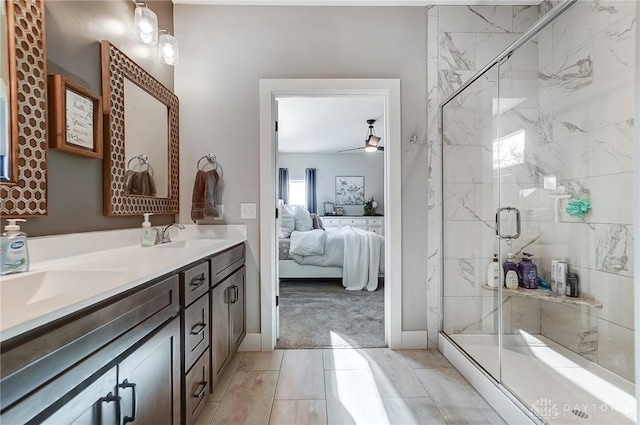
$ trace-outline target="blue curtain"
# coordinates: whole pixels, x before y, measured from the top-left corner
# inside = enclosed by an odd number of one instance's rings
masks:
[[[279,199],[283,200],[285,205],[289,205],[289,174],[287,168],[279,168],[278,194]]]
[[[317,207],[316,184],[316,168],[306,168],[305,171],[306,193],[306,202],[307,210],[311,213],[317,213]]]

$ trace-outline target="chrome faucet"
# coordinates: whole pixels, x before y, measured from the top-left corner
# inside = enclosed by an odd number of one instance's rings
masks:
[[[157,229],[156,236],[156,238],[154,244],[160,244],[169,243],[171,242],[169,229],[174,226],[181,230],[185,229],[185,226],[179,223],[174,223],[172,224],[167,226],[161,230]]]

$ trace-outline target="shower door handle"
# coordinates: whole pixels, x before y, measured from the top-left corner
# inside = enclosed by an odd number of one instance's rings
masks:
[[[504,207],[498,209],[496,213],[496,236],[501,239],[511,240],[520,238],[521,233],[521,219],[520,212],[517,208],[513,207]],[[516,233],[512,235],[510,234],[505,235],[501,233],[501,217],[503,212],[512,213],[510,212],[515,212],[516,222]]]

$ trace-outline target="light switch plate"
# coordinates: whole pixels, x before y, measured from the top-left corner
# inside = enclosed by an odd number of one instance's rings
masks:
[[[241,203],[240,205],[241,215],[241,219],[256,219],[256,204],[254,203]]]

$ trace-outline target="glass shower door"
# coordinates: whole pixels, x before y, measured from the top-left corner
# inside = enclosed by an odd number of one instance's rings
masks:
[[[496,100],[498,96],[498,67],[494,66],[442,108],[443,160],[443,330],[450,338],[470,355],[494,378],[499,381],[499,350],[500,304],[499,287],[489,287],[487,280],[487,269],[494,255],[499,253],[495,230],[495,211],[500,204],[498,191],[500,175],[493,171],[494,156],[492,151],[497,132]],[[450,85],[460,84],[460,76],[453,70],[446,74]]]

